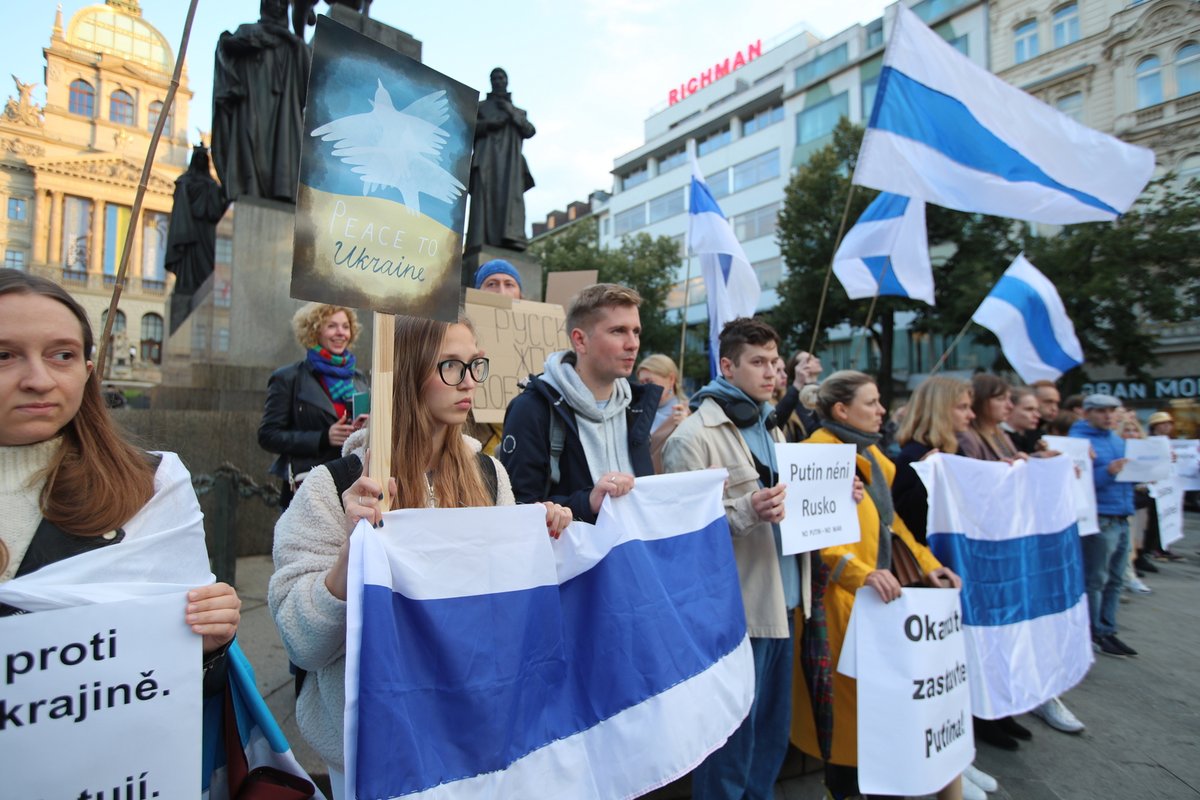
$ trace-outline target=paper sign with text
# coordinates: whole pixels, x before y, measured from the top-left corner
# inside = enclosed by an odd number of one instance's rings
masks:
[[[1046,435],[1043,440],[1049,450],[1059,452],[1073,461],[1075,469],[1072,492],[1078,519],[1079,532],[1081,536],[1091,535],[1099,532],[1098,517],[1090,444],[1088,440],[1080,438]]]
[[[852,495],[855,472],[855,446],[848,444],[775,444],[780,481],[788,485],[785,503],[785,516],[780,525],[784,555],[811,551],[826,547],[860,541],[860,532],[857,511]]]
[[[1149,484],[1150,496],[1154,499],[1159,528],[1160,546],[1165,549],[1175,542],[1183,538],[1185,488],[1181,478],[1175,476]]]
[[[1195,491],[1200,490],[1200,441],[1193,439],[1183,439],[1181,440],[1171,440],[1170,444],[1175,457],[1174,470],[1181,486],[1188,491]]]
[[[1169,477],[1172,473],[1170,440],[1163,436],[1153,436],[1143,439],[1125,439],[1125,449],[1126,465],[1115,475],[1115,480],[1119,482],[1148,483]]]
[[[0,794],[14,798],[117,798],[139,800],[198,797],[200,788],[202,703],[201,639],[184,622],[185,595],[172,594],[0,618],[0,668],[3,672],[0,688]]]
[[[559,305],[512,299],[505,296],[467,288],[465,309],[476,330],[477,344],[490,360],[489,376],[476,390],[473,412],[476,421],[486,423],[502,423],[507,405],[522,391],[517,382],[542,372],[544,361],[553,352],[571,349],[570,340],[565,329],[565,312]]]
[[[456,320],[461,284],[461,256],[469,169],[479,93],[323,15],[318,17],[305,113],[299,186],[297,195],[291,296],[300,299],[448,321]]]
[[[914,796],[933,794],[945,786],[973,761],[975,753],[963,622],[959,590],[905,588],[899,599],[885,605],[874,589],[866,586],[857,592],[847,637],[855,637],[853,650],[843,649],[838,669],[857,678],[857,713],[859,784],[863,794]]]

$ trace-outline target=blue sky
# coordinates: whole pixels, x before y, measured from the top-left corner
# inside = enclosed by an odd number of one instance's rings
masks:
[[[486,94],[490,69],[500,65],[507,70],[515,104],[526,109],[538,132],[524,150],[537,186],[526,195],[528,221],[536,221],[597,189],[611,189],[612,159],[643,144],[643,121],[652,109],[665,104],[669,89],[761,37],[768,50],[772,41],[805,25],[819,35],[828,36],[881,15],[886,0],[643,0],[511,0],[507,2],[414,3],[409,0],[374,0],[371,15],[422,40],[424,63]],[[188,115],[192,141],[197,140],[196,128],[209,129],[213,51],[220,32],[257,19],[257,0],[200,0],[187,60],[187,81],[194,95]],[[48,45],[56,3],[43,0],[7,14],[0,32],[0,74],[13,73],[23,81],[44,81],[42,48]],[[177,51],[187,5],[186,0],[140,0],[144,18],[160,30]],[[90,2],[66,0],[62,4],[65,21]],[[41,102],[41,86],[34,95]]]

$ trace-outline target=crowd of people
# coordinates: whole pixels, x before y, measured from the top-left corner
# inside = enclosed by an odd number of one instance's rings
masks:
[[[297,720],[302,734],[327,764],[335,799],[345,798],[343,751],[347,575],[350,531],[362,521],[382,528],[387,509],[544,504],[546,533],[555,538],[573,521],[595,522],[605,497],[627,495],[645,475],[721,467],[728,472],[724,498],[754,664],[755,686],[751,711],[738,729],[692,773],[694,798],[770,798],[790,742],[825,763],[825,787],[833,800],[857,796],[857,682],[835,670],[858,589],[868,587],[889,603],[907,586],[960,587],[961,579],[926,547],[927,492],[911,465],[937,452],[1006,463],[1057,455],[1041,438],[1055,432],[1090,442],[1101,532],[1080,539],[1095,652],[1122,659],[1137,654],[1117,633],[1122,592],[1149,593],[1141,578],[1175,555],[1160,546],[1152,500],[1136,486],[1114,479],[1125,463],[1125,439],[1145,435],[1136,417],[1108,395],[1061,399],[1053,382],[1014,387],[996,375],[926,378],[887,429],[879,385],[868,374],[844,369],[822,377],[822,363],[808,352],[786,357],[778,333],[759,318],[734,319],[720,333],[717,376],[687,397],[676,365],[661,353],[640,359],[640,296],[629,287],[598,283],[579,292],[566,313],[571,348],[548,356],[541,374],[529,377],[498,430],[483,430],[492,447],[467,434],[475,390],[491,367],[466,316],[454,323],[396,318],[390,474],[367,475],[364,466],[371,417],[354,411],[353,397],[367,387],[350,351],[360,329],[352,309],[310,303],[296,314],[294,328],[305,357],[271,376],[259,437],[284,490],[267,601],[297,675]],[[175,458],[148,454],[126,442],[110,420],[91,361],[92,335],[86,314],[61,287],[18,271],[0,270],[0,493],[9,512],[0,528],[0,582],[96,547],[120,546],[122,526],[156,493],[164,469],[182,469]],[[781,442],[853,444],[857,471],[850,487],[861,532],[860,541],[807,554],[784,555],[780,532],[788,486],[780,480],[775,445]],[[204,641],[204,668],[218,691],[221,657],[238,628],[240,601],[231,586],[196,587],[187,600],[186,621]],[[1029,728],[1010,718],[975,721],[976,740],[1009,750],[1034,737]],[[489,262],[476,275],[476,287],[520,297],[520,275],[506,262]],[[938,798],[983,798],[996,781],[973,766],[939,793]],[[1074,734],[1085,727],[1056,697],[1032,712],[1051,727]],[[1150,416],[1150,434],[1172,435],[1171,416],[1163,411]]]

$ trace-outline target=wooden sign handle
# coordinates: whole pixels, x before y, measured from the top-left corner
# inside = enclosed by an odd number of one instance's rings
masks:
[[[388,479],[392,471],[392,435],[395,317],[390,314],[375,312],[373,316],[373,341],[369,436],[369,474],[381,484],[383,495],[382,507],[385,511],[391,508],[392,499],[389,493]]]

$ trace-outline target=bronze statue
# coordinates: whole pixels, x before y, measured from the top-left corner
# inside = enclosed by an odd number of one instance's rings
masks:
[[[479,105],[475,133],[473,158],[470,176],[471,204],[466,243],[468,253],[487,245],[523,251],[527,245],[523,194],[535,185],[522,151],[523,141],[535,135],[535,128],[528,120],[525,111],[513,105],[506,72],[498,66],[490,75],[492,90]]]
[[[171,302],[170,333],[174,333],[200,301],[195,295],[214,271],[215,257],[216,227],[228,206],[220,187],[210,175],[208,150],[201,145],[196,145],[189,167],[175,182],[174,198],[166,245],[165,268],[176,276]]]
[[[306,35],[306,27],[316,25],[315,7],[318,0],[292,0],[292,24],[294,33],[302,38]],[[342,5],[352,10],[361,12],[364,16],[369,17],[369,11],[372,0],[325,0],[329,6]]]
[[[288,30],[288,0],[260,0],[260,22],[240,25],[235,33],[223,32],[218,41],[213,85],[212,154],[218,176],[230,201],[245,195],[295,203],[303,129],[303,111],[308,81],[310,53],[302,38]]]

